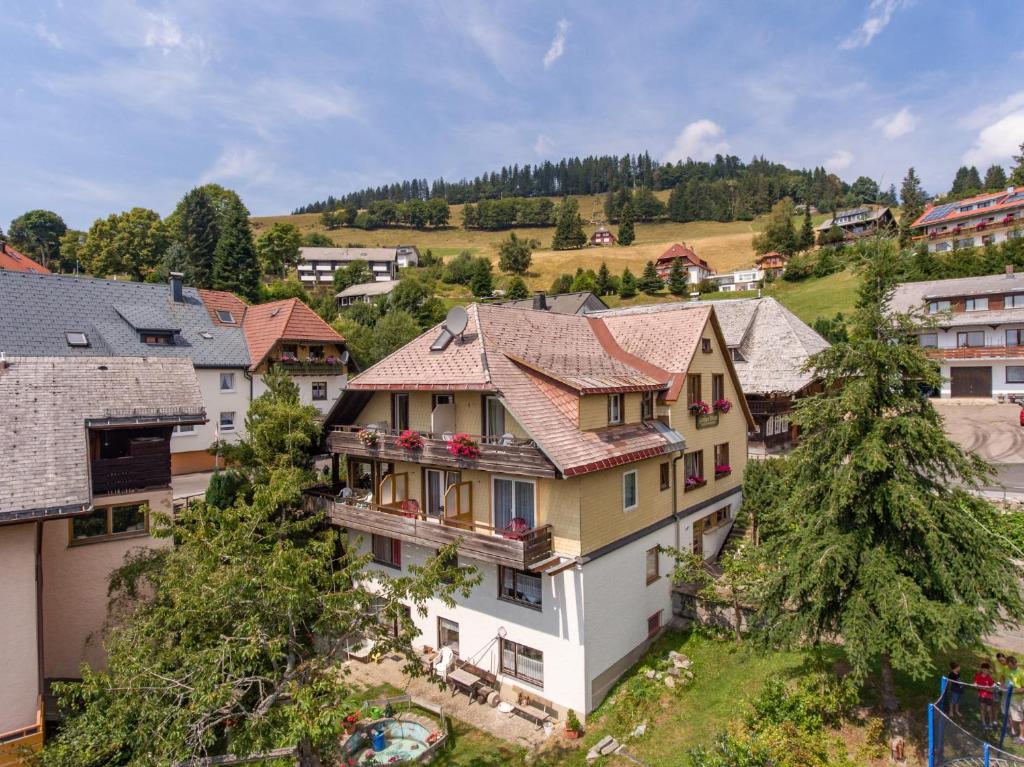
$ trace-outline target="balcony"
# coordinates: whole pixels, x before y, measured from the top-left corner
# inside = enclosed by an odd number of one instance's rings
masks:
[[[976,225],[970,226],[958,225],[946,230],[924,233],[911,238],[916,241],[925,240],[934,241],[969,234],[992,231],[1020,226],[1024,223],[1024,219],[1008,214],[1000,219],[993,221],[981,222]]]
[[[479,456],[475,458],[456,456],[449,451],[451,433],[420,433],[424,443],[421,449],[400,448],[396,442],[399,432],[393,429],[375,428],[378,438],[375,445],[369,447],[357,436],[366,426],[336,426],[327,434],[327,445],[330,452],[385,461],[400,461],[426,464],[434,466],[497,472],[530,476],[554,478],[557,474],[554,467],[533,441],[502,437],[469,435],[479,445]]]
[[[951,348],[930,347],[922,349],[926,356],[931,359],[951,360],[1005,358],[1024,358],[1024,345],[987,344],[982,346],[957,347]]]
[[[541,571],[552,563],[552,534],[550,525],[521,530],[497,530],[489,525],[474,521],[471,514],[439,518],[429,517],[414,505],[400,503],[383,505],[352,498],[342,498],[327,488],[319,487],[305,491],[305,504],[308,511],[324,511],[332,524],[365,533],[384,536],[435,549],[457,541],[460,555],[491,563],[523,570]]]
[[[279,365],[291,375],[345,375],[346,368],[338,358],[333,359],[337,361],[329,361],[333,358],[318,359],[307,359],[303,360],[283,358],[278,360],[274,364]]]
[[[163,437],[144,437],[130,440],[128,454],[119,457],[95,458],[91,460],[91,469],[92,491],[94,495],[126,494],[153,487],[161,487],[170,485],[171,473],[170,448],[168,439]]]

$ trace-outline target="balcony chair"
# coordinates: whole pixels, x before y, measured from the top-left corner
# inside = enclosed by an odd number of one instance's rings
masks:
[[[506,446],[513,446],[515,438],[512,433],[507,432],[502,434],[499,441],[499,445]]]
[[[436,660],[432,666],[433,672],[443,680],[447,680],[447,674],[454,665],[454,651],[449,647],[444,645],[440,650]]]

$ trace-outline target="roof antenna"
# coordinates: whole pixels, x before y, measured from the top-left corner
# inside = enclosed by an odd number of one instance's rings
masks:
[[[431,351],[443,351],[451,342],[455,336],[460,336],[460,344],[463,340],[463,334],[468,324],[468,314],[464,307],[456,306],[449,310],[440,335],[433,343],[430,348]]]

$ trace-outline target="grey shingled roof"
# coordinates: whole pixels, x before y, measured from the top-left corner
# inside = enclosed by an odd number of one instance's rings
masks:
[[[547,310],[557,314],[582,314],[609,308],[596,294],[589,291],[544,295]],[[533,309],[537,297],[499,302],[499,305],[522,309]]]
[[[626,314],[654,314],[713,306],[728,347],[739,351],[742,358],[733,361],[744,395],[794,394],[813,382],[813,376],[802,369],[809,357],[829,346],[828,342],[772,297],[759,298],[680,302],[646,305],[593,313],[596,317]]]
[[[922,309],[927,300],[968,296],[985,296],[1024,292],[1024,275],[1009,275],[1001,274],[927,281],[901,283],[894,291],[890,305],[893,310],[903,313]]]
[[[367,248],[345,247],[304,246],[299,248],[302,261],[396,261],[398,254],[398,247],[373,247]]]
[[[196,367],[249,367],[249,350],[241,327],[219,325],[212,320],[196,289],[185,286],[181,303],[173,303],[168,285],[129,282],[59,275],[26,273],[0,270],[0,351],[10,355],[78,357],[105,356],[133,356],[190,358]],[[179,344],[165,346],[149,346],[140,341],[139,330],[180,330]],[[66,340],[66,332],[85,332],[89,340],[89,347],[70,347]]]
[[[172,420],[202,421],[203,404],[195,372],[188,359],[117,357],[14,357],[8,357],[7,367],[0,366],[0,500],[0,523],[83,511],[90,505],[89,460],[86,422],[126,415],[125,411],[133,411],[147,422]]]
[[[399,284],[399,280],[382,280],[356,284],[348,287],[336,294],[336,298],[363,296],[376,296],[388,294]]]
[[[882,207],[861,206],[861,207],[838,211],[835,216],[818,225],[815,230],[823,232],[828,230],[833,226],[833,222],[837,222],[835,225],[841,227],[853,226],[876,220],[884,215],[890,208]],[[854,215],[863,212],[868,213],[864,219],[842,222],[836,221],[846,216]]]

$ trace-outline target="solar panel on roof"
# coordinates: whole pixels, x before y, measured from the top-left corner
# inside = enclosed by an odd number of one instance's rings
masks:
[[[948,214],[952,210],[957,207],[957,203],[951,203],[938,206],[931,211],[921,222],[922,224],[942,218]]]
[[[1018,191],[1006,198],[1003,202],[1003,204],[1010,202],[1014,202],[1024,200],[1024,191]]]

